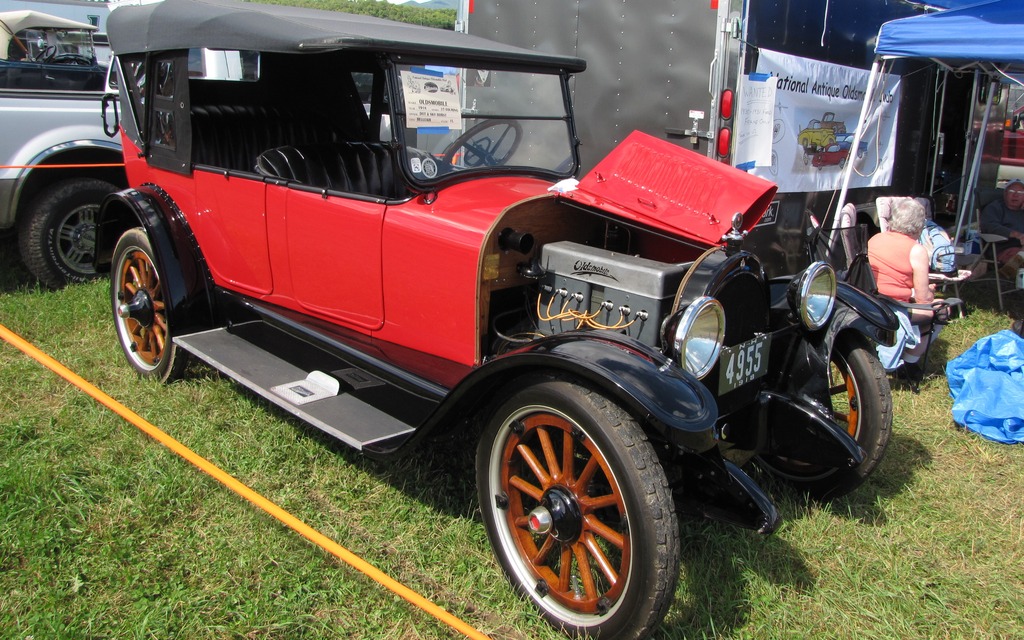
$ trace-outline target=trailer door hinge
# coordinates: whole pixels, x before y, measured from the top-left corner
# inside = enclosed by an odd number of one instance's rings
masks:
[[[722,32],[726,33],[731,37],[735,39],[739,39],[742,33],[741,26],[741,19],[738,17],[734,17],[725,19],[722,24]]]

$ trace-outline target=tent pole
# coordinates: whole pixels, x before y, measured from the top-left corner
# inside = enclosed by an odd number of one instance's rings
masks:
[[[874,101],[874,92],[880,73],[881,60],[876,56],[870,71],[859,118],[850,150],[849,159],[843,170],[842,181],[839,197],[835,204],[835,210],[832,220],[838,220],[848,192],[856,159],[856,152],[862,139],[868,116],[869,110]],[[829,235],[829,246],[832,246],[835,229],[835,225],[831,225]],[[826,217],[821,226],[825,226],[829,219],[827,212]]]
[[[972,165],[973,139],[974,135],[973,128],[973,121],[974,105],[976,105],[979,99],[980,89],[980,70],[976,68],[973,71],[974,80],[972,86],[972,92],[970,101],[971,113],[971,126],[965,131],[964,154],[962,163],[961,176],[962,178],[959,184],[959,198],[958,202],[962,205],[967,195],[966,185],[969,179],[970,166]]]
[[[935,94],[938,99],[938,112],[937,117],[933,122],[933,133],[936,137],[936,144],[932,158],[932,167],[928,191],[929,196],[934,197],[936,175],[939,170],[939,160],[942,150],[939,144],[942,134],[942,119],[944,115],[945,97],[945,93],[948,74],[948,70],[944,68],[940,68],[936,76],[936,85]],[[933,217],[935,213],[933,210]]]
[[[964,155],[958,194],[958,206],[956,230],[952,239],[955,244],[961,241],[960,235],[964,227],[964,221],[965,213],[968,209],[968,185],[971,181],[970,168],[973,164],[973,156],[971,155],[974,150],[973,137],[973,114],[970,125],[965,132]],[[973,71],[974,79],[970,102],[972,114],[974,106],[977,102],[979,93],[979,80],[980,72],[976,67]]]
[[[973,219],[974,199],[974,192],[984,150],[984,145],[987,134],[987,129],[995,93],[999,90],[998,80],[992,79],[989,84],[985,108],[974,150],[971,167],[968,175],[968,179],[960,213],[954,242],[958,241],[961,232],[964,227],[964,220],[970,215]]]

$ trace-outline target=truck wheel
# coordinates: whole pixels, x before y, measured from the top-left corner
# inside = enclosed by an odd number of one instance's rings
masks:
[[[74,178],[55,183],[30,202],[20,218],[19,231],[19,243],[22,259],[31,272],[45,285],[52,288],[59,288],[69,283],[86,281],[95,275],[96,217],[103,198],[117,189],[112,183],[92,178]]]
[[[477,449],[477,479],[481,509],[488,536],[503,569],[517,591],[534,602],[544,617],[554,626],[577,636],[623,639],[645,637],[659,624],[673,599],[679,564],[679,535],[676,515],[666,476],[647,437],[629,414],[607,398],[570,380],[539,375],[516,389],[491,415]]]
[[[890,438],[892,423],[892,405],[891,392],[885,372],[874,351],[863,339],[847,337],[834,344],[830,359],[829,382],[834,419],[865,450],[865,458],[858,467],[840,469],[803,464],[777,458],[762,459],[773,473],[785,479],[791,484],[819,499],[826,500],[845,495],[860,486],[873,472],[882,460]]]
[[[128,361],[140,375],[166,382],[180,377],[188,361],[188,354],[172,342],[173,335],[164,292],[149,239],[143,228],[133,228],[123,234],[115,247],[113,261],[111,299],[116,329],[121,347]]]

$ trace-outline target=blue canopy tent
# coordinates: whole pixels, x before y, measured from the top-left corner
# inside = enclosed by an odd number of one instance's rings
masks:
[[[876,55],[881,57],[928,58],[953,66],[968,66],[977,64],[1000,65],[1024,65],[1024,49],[1021,45],[1021,28],[1024,23],[1024,4],[1017,0],[975,0],[971,2],[952,3],[960,6],[944,11],[891,21],[881,26],[876,46]]]
[[[977,79],[987,75],[990,80],[986,106],[981,131],[986,131],[993,98],[998,92],[1000,79],[1012,80],[1012,76],[1024,73],[1024,3],[1020,0],[930,0],[927,4],[946,10],[890,21],[882,25],[876,42],[875,55],[858,126],[854,134],[853,148],[857,148],[869,116],[870,107],[877,98],[874,93],[880,84],[879,79],[892,60],[902,58],[930,60],[948,69],[974,72]],[[972,206],[972,195],[980,166],[982,145],[978,144],[975,149],[960,212],[958,216],[957,237]],[[839,220],[840,210],[845,202],[854,163],[846,165],[834,219]]]

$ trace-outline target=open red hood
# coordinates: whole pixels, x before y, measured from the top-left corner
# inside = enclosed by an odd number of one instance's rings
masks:
[[[567,192],[562,196],[710,245],[719,244],[723,235],[731,229],[733,216],[737,211],[743,215],[742,231],[749,230],[760,220],[778,189],[775,184],[650,135],[634,131],[594,168],[582,177],[577,190]]]

